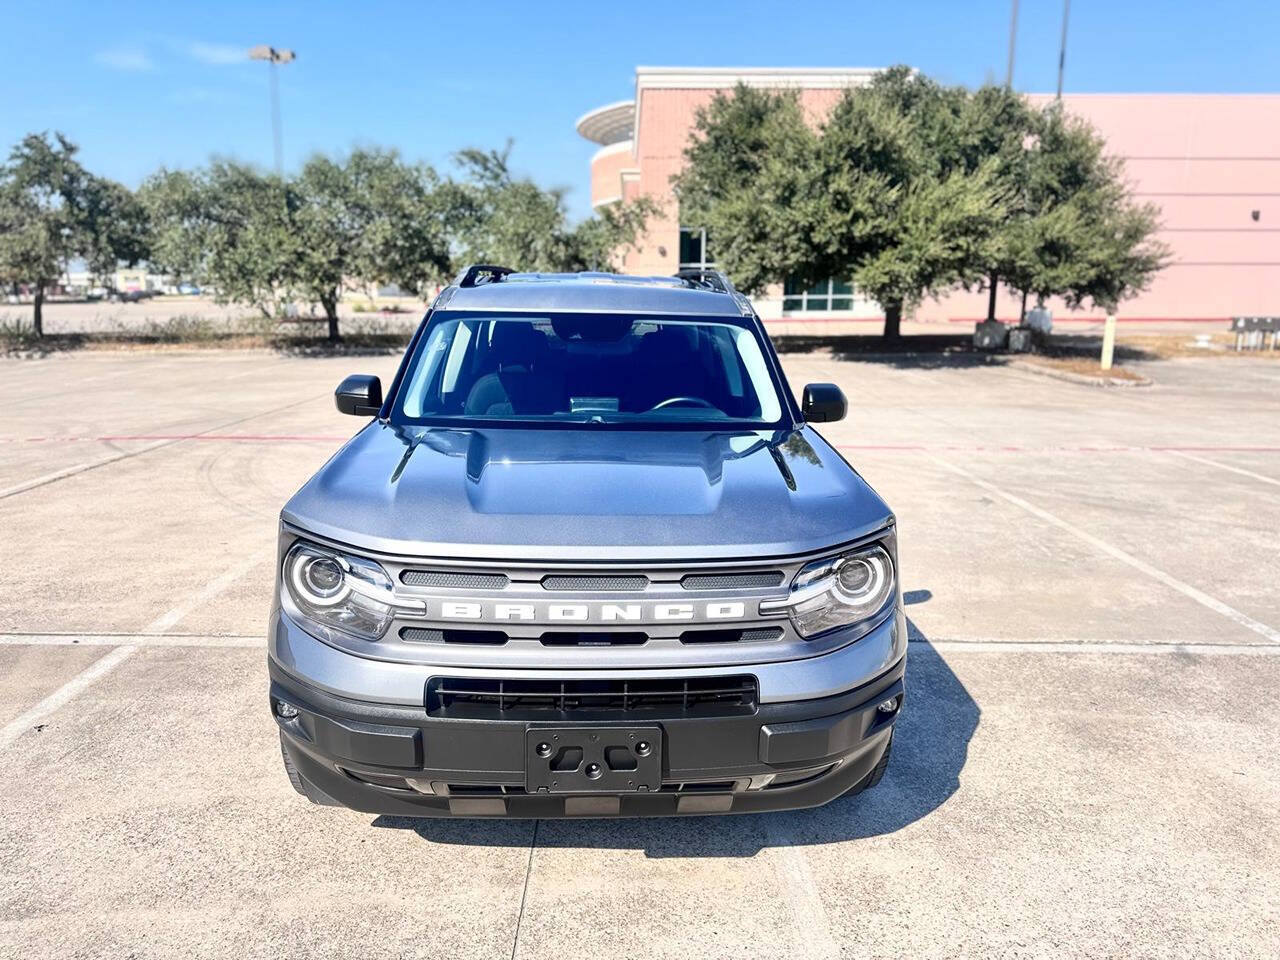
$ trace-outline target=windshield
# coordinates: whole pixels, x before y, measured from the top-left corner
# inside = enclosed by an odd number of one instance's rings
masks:
[[[439,313],[431,321],[408,364],[392,414],[392,422],[579,423],[674,427],[698,425],[776,427],[784,417],[780,394],[756,334],[749,327],[709,319],[590,314],[512,315]]]

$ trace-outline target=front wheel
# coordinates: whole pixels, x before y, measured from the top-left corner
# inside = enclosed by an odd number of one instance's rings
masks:
[[[893,736],[892,731],[881,758],[873,769],[857,784],[845,793],[845,798],[857,795],[876,786],[882,779],[889,763],[892,748]]]
[[[280,744],[283,763],[287,775],[291,784],[297,792],[314,804],[329,806],[340,806],[340,804],[314,787],[300,775],[294,764],[283,733],[280,733]]]

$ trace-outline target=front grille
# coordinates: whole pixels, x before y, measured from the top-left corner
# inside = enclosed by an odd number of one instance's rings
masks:
[[[604,576],[547,575],[541,582],[544,589],[554,591],[608,592],[613,591],[642,591],[650,584],[648,578],[642,575],[628,576],[624,575]]]
[[[757,681],[751,676],[678,679],[659,678],[587,680],[545,680],[432,677],[426,685],[426,708],[429,715],[484,719],[623,717],[642,715],[653,717],[716,716],[740,715],[754,712],[758,698]]]
[[[783,571],[774,571],[720,574],[690,574],[682,578],[681,585],[685,590],[713,590],[758,588],[780,586],[784,578]]]
[[[680,636],[680,642],[685,644],[700,643],[730,643],[772,641],[782,638],[784,632],[781,627],[762,627],[764,628],[726,629],[721,628],[686,630]]]
[[[500,574],[459,573],[443,571],[419,570],[404,570],[399,577],[405,585],[461,589],[494,590],[506,588],[509,582],[508,576]]]
[[[410,627],[400,629],[400,636],[403,640],[420,643],[452,643],[498,645],[507,643],[509,638],[506,632],[495,630],[457,629],[441,629]]]

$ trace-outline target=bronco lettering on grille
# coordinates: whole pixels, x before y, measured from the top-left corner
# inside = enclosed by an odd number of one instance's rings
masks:
[[[590,603],[551,602],[547,603],[498,602],[467,600],[427,600],[423,615],[428,619],[474,621],[503,621],[557,623],[649,623],[692,621],[719,621],[740,620],[747,617],[746,604],[742,601],[623,603],[594,602]]]

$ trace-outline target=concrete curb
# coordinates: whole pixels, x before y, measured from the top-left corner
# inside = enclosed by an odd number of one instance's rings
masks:
[[[1028,361],[1009,360],[1007,366],[1039,375],[1078,384],[1104,388],[1117,387],[1127,388],[1152,386],[1155,381],[1139,374],[1140,379],[1132,380],[1112,378],[1091,377],[1069,371],[1055,369]]]

